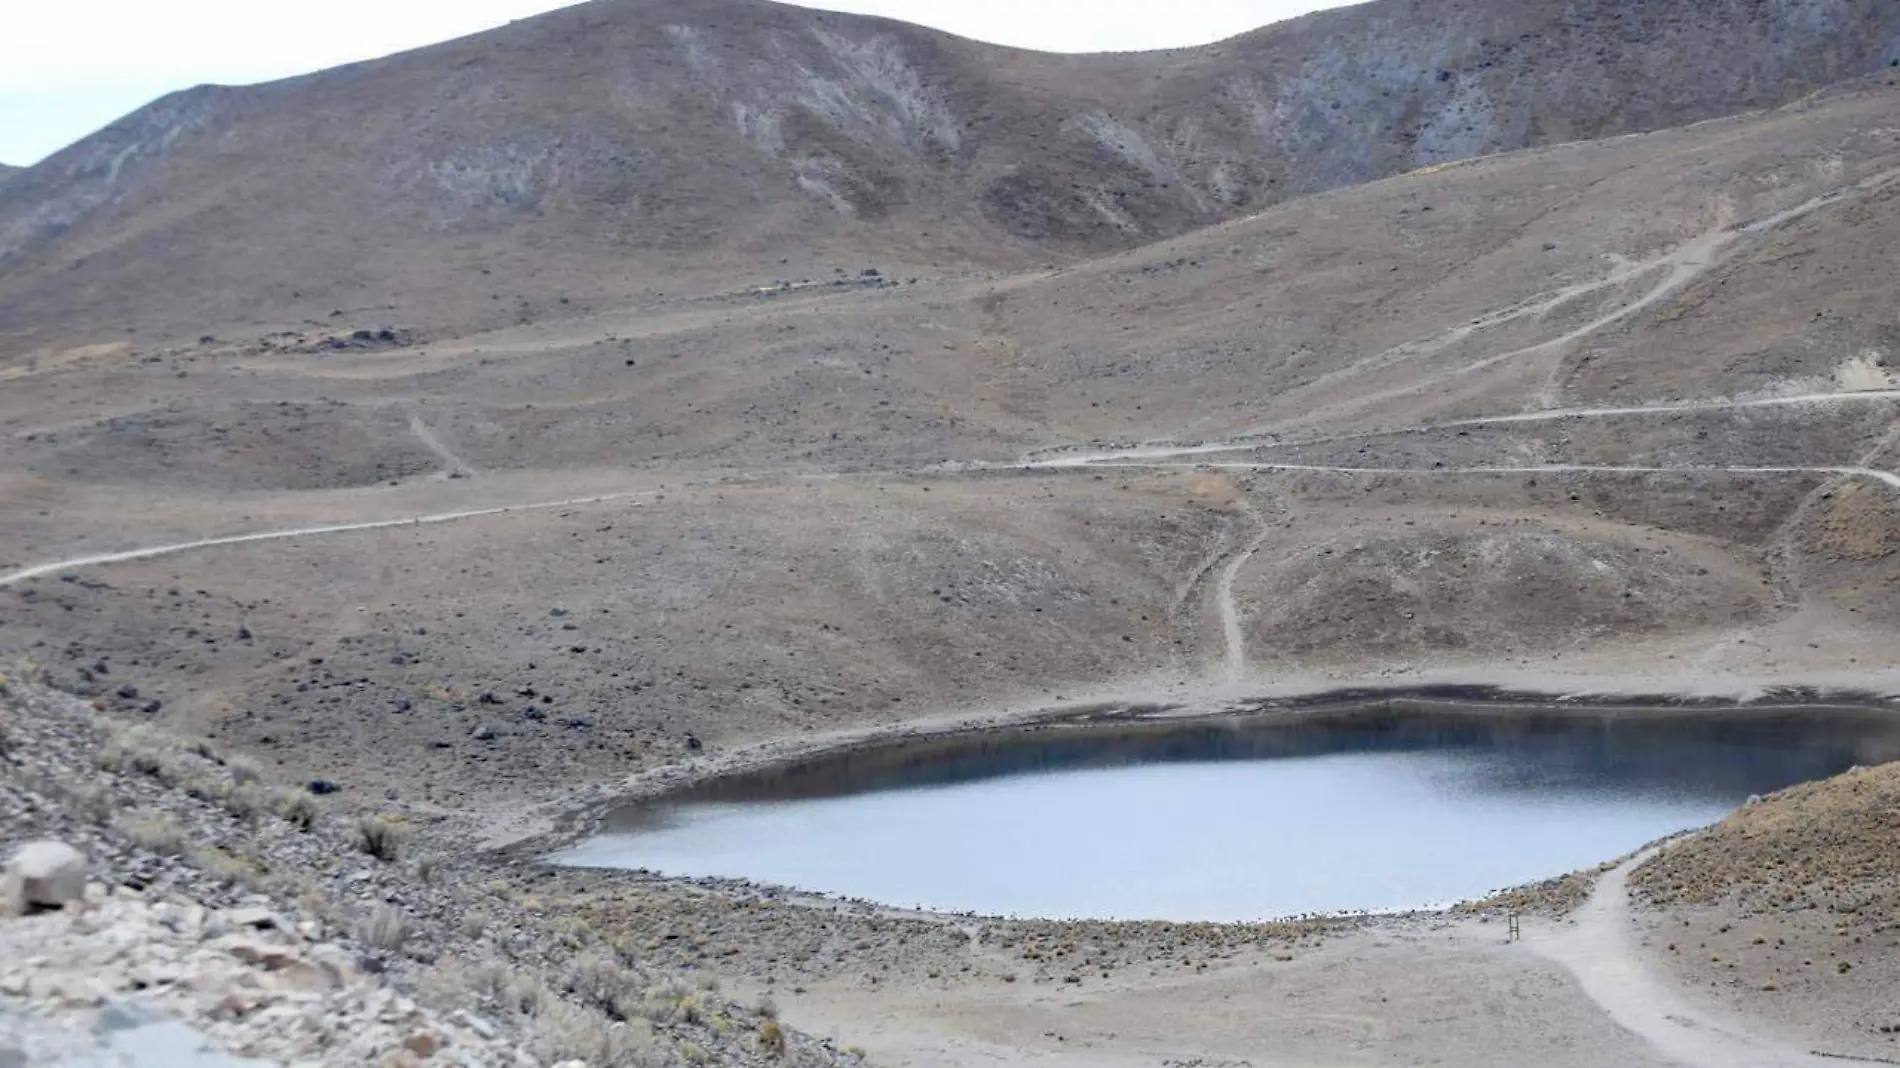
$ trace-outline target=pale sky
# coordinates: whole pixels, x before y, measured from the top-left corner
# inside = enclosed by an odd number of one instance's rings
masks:
[[[561,0],[0,0],[0,141],[0,164],[29,165],[165,92],[203,83],[242,84],[271,80],[446,40],[566,5]],[[1055,51],[1133,50],[1202,44],[1322,8],[1340,6],[1345,0],[814,0],[805,6],[888,16],[996,43]]]

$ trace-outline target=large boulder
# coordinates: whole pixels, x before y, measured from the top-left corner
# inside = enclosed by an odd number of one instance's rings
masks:
[[[7,864],[4,877],[6,903],[16,908],[57,908],[81,900],[85,893],[86,859],[76,849],[60,841],[41,840],[21,844]]]

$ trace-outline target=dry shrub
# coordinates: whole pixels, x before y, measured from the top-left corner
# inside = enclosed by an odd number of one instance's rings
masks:
[[[361,851],[386,862],[393,862],[400,858],[403,848],[412,836],[412,829],[404,823],[378,816],[365,816],[358,819],[355,828],[357,846]]]
[[[248,756],[235,755],[225,759],[224,763],[235,783],[241,785],[261,782],[261,765]]]
[[[175,819],[168,814],[161,814],[135,818],[121,824],[121,829],[133,843],[143,850],[163,856],[177,856],[183,852],[185,841],[184,830]]]
[[[96,760],[103,769],[124,773],[139,773],[153,777],[170,785],[175,784],[180,776],[181,754],[175,742],[148,726],[139,725],[117,733],[101,747]]]
[[[300,830],[306,832],[312,830],[319,816],[319,806],[315,798],[305,792],[292,790],[280,793],[277,798],[276,810],[280,817]]]
[[[492,921],[490,913],[486,909],[476,908],[464,913],[460,921],[460,929],[463,936],[472,940],[481,938]]]
[[[394,952],[400,949],[408,937],[409,927],[406,917],[399,911],[387,905],[378,905],[366,916],[359,920],[355,933],[358,940],[371,947],[388,952]]]
[[[783,1027],[774,1019],[766,1019],[759,1025],[758,1034],[761,1047],[772,1056],[781,1057],[786,1053],[787,1042]]]

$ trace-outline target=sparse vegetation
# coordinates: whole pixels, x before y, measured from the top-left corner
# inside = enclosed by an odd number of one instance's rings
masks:
[[[240,786],[262,782],[262,774],[260,764],[248,757],[237,754],[225,758],[223,762],[233,781]]]
[[[484,908],[471,908],[463,913],[459,922],[459,926],[463,936],[472,940],[481,938],[492,921],[491,914]]]
[[[319,807],[315,798],[303,791],[287,791],[279,795],[276,807],[278,815],[286,821],[304,832],[308,832],[315,826],[319,813]]]
[[[161,856],[175,856],[183,854],[185,842],[185,832],[176,819],[168,814],[160,814],[132,817],[123,824],[121,828],[130,840],[140,848]]]
[[[758,1033],[761,1047],[775,1057],[781,1057],[785,1054],[787,1045],[784,1030],[777,1020],[768,1018],[759,1025]]]
[[[401,821],[381,816],[371,815],[360,817],[355,824],[356,844],[361,851],[383,861],[392,863],[400,859],[403,850],[412,835],[412,829]]]
[[[409,935],[409,923],[404,914],[391,906],[379,904],[360,920],[354,932],[357,939],[367,945],[386,952],[394,952],[402,948]]]

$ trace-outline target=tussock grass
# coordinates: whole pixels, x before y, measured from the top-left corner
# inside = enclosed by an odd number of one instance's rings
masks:
[[[783,1057],[787,1049],[787,1042],[784,1030],[777,1020],[768,1018],[759,1025],[758,1036],[761,1048],[774,1057]]]
[[[278,816],[305,833],[311,831],[317,822],[320,809],[315,798],[303,791],[285,791],[278,794],[275,806]]]
[[[409,826],[399,821],[379,816],[363,816],[358,819],[355,826],[356,844],[361,851],[385,862],[396,862],[413,833]]]
[[[360,918],[354,932],[357,939],[367,945],[386,952],[394,952],[401,949],[410,932],[407,918],[399,911],[387,905],[378,905],[368,914]]]
[[[492,921],[492,916],[486,909],[474,908],[463,913],[459,923],[460,930],[464,937],[474,940],[481,938]]]
[[[185,846],[185,833],[178,821],[167,813],[148,816],[132,817],[121,824],[120,830],[139,848],[163,856],[178,856],[183,854]]]

